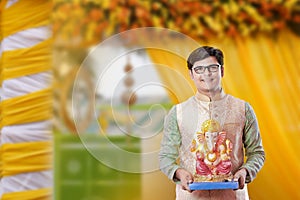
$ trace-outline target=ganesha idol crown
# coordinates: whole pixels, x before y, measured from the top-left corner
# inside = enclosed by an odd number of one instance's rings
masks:
[[[196,133],[196,138],[193,139],[191,147],[191,151],[194,155],[196,162],[194,177],[194,181],[197,182],[209,181],[210,182],[217,182],[231,179],[232,177],[231,169],[232,165],[230,158],[230,153],[232,150],[232,144],[226,136],[226,132],[221,131],[219,123],[216,120],[210,119],[203,122],[201,127],[201,131]]]

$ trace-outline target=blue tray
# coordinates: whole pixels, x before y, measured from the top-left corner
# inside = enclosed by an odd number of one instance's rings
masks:
[[[227,182],[196,182],[189,184],[190,191],[191,190],[210,190],[227,189],[238,189],[239,185],[238,182],[234,181],[229,181]]]

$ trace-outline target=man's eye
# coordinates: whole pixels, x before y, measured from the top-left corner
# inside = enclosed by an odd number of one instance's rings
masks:
[[[195,70],[202,71],[203,70],[203,66],[199,66],[195,68]]]

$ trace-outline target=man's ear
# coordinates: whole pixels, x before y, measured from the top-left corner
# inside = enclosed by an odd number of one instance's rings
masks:
[[[225,67],[221,66],[221,77],[225,76],[224,75],[224,68]]]
[[[189,70],[189,74],[192,80],[193,79],[194,79],[193,71],[191,70]]]

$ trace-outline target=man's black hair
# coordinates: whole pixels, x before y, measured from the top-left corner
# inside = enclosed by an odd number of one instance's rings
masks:
[[[187,60],[187,65],[189,70],[191,70],[195,62],[199,61],[211,56],[214,56],[217,60],[220,65],[223,66],[223,52],[219,49],[213,47],[207,46],[203,46],[194,50],[189,56]]]

